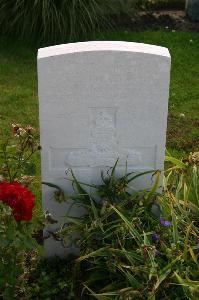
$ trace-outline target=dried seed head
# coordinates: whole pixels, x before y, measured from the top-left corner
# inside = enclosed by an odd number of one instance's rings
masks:
[[[195,152],[193,153],[191,152],[188,158],[188,161],[190,165],[197,165],[198,167],[199,163],[199,152]]]
[[[15,136],[20,135],[20,125],[15,123],[13,123],[11,124],[12,128],[12,132]]]
[[[27,133],[27,134],[31,135],[35,129],[29,125],[25,128],[25,130]]]

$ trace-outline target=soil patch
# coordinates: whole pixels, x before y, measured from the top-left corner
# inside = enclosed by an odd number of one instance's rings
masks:
[[[128,30],[139,31],[150,29],[158,29],[162,28],[169,29],[187,31],[192,31],[199,32],[199,22],[192,22],[186,17],[185,11],[181,10],[157,10],[153,11],[142,11],[133,16],[126,14],[121,14],[117,16],[113,16],[113,20],[115,25],[120,28]]]

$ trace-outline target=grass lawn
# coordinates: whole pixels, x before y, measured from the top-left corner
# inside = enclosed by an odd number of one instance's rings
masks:
[[[120,32],[108,33],[102,36],[98,36],[97,40],[121,40],[148,43],[168,47],[170,51],[172,59],[171,82],[170,91],[168,129],[167,147],[173,153],[178,156],[186,152],[198,150],[199,144],[199,46],[199,33],[183,32],[173,32],[165,30],[160,31],[130,32]],[[37,50],[35,46],[30,46],[17,42],[2,40],[0,46],[0,133],[7,136],[9,129],[10,123],[17,122],[25,125],[30,124],[38,129],[38,108],[37,85],[37,75],[36,62]],[[35,161],[39,167],[39,156]],[[40,171],[38,166],[37,171],[38,177]]]

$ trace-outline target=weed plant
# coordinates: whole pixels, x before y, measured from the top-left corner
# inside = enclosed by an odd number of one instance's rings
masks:
[[[122,178],[117,178],[115,174],[117,163],[108,171],[106,175],[102,174],[103,185],[93,187],[98,195],[97,200],[87,192],[83,184],[79,183],[73,173],[73,185],[77,195],[72,197],[74,205],[82,205],[87,213],[81,218],[72,217],[67,213],[65,224],[56,235],[64,242],[70,240],[79,248],[80,255],[76,258],[71,276],[75,293],[74,299],[199,299],[199,270],[198,260],[199,248],[198,244],[199,238],[198,222],[199,218],[198,173],[199,153],[193,153],[183,162],[168,155],[165,160],[169,163],[169,167],[165,173],[163,191],[160,195],[157,191],[160,180],[160,171],[152,172],[153,184],[152,189],[133,193],[128,186],[139,176],[145,176],[145,174],[126,173]],[[63,195],[59,189],[56,192],[56,198],[60,201],[64,201]]]

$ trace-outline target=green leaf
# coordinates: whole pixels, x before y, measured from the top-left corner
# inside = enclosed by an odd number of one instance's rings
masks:
[[[191,256],[193,260],[196,264],[197,265],[198,265],[197,258],[192,248],[189,246],[189,251]]]
[[[154,174],[153,176],[156,176],[156,178],[152,187],[148,193],[147,193],[145,202],[148,202],[150,200],[151,196],[153,196],[155,193],[159,186],[160,179],[161,175],[161,173],[158,169]]]
[[[43,184],[56,189],[60,191],[61,193],[62,191],[62,189],[57,185],[52,183],[46,182],[42,182],[42,184]]]
[[[131,262],[132,264],[134,260],[136,260],[142,262],[143,262],[143,261],[142,257],[138,255],[135,251],[128,251],[124,249],[121,250],[119,249],[110,248],[109,251],[112,252],[114,253],[112,254],[117,254],[117,255],[125,258]]]
[[[181,161],[171,156],[165,156],[165,160],[166,162],[170,162],[177,166],[177,167],[181,168],[185,169],[183,168],[187,168],[187,165]]]
[[[195,296],[198,295],[199,289],[199,281],[195,281],[188,279],[190,278],[183,279],[179,274],[178,276],[177,272],[174,272],[174,274],[180,285],[182,286],[184,293],[186,297],[187,298],[191,300],[195,300],[199,298]]]
[[[177,218],[174,212],[174,210],[172,206],[171,213],[172,219],[173,237],[174,242],[177,246],[179,240],[179,236],[177,222]]]
[[[164,267],[164,268],[160,270],[158,279],[157,280],[156,284],[155,284],[153,289],[154,291],[158,289],[160,285],[168,276],[171,273],[173,265],[175,265],[177,261],[179,261],[181,258],[181,256],[179,256],[170,263]]]
[[[187,257],[188,247],[189,237],[192,225],[193,225],[193,220],[190,225],[189,223],[189,225],[186,232],[186,237],[184,241],[184,246],[183,257],[185,261],[187,261]]]
[[[125,276],[129,282],[132,288],[134,289],[138,289],[142,286],[140,282],[128,271],[124,271]]]
[[[90,292],[92,296],[99,300],[110,300],[110,297],[106,297],[109,296],[111,296],[111,300],[112,299],[113,299],[112,297],[114,296],[118,296],[118,293],[116,292],[110,292],[98,294],[96,293],[92,290],[86,285],[84,283],[85,288]]]
[[[89,253],[85,255],[81,256],[75,260],[78,262],[80,262],[84,260],[92,257],[105,256],[110,255],[110,252],[109,252],[107,247],[102,247],[104,248],[101,248],[95,251]]]
[[[112,209],[117,213],[128,227],[131,233],[135,239],[138,245],[140,246],[142,242],[142,238],[141,240],[140,235],[137,230],[136,230],[134,225],[132,224],[131,223],[123,214],[112,205],[111,204]]]
[[[98,211],[95,205],[95,202],[91,199],[93,198],[90,198],[91,206],[94,217],[94,219],[98,219],[99,215],[98,216]]]
[[[137,178],[140,178],[138,177],[142,176],[152,173],[156,172],[156,170],[149,170],[151,171],[146,171],[138,174],[129,179],[128,180],[127,182],[129,183]]]
[[[112,178],[116,177],[115,176],[115,170],[119,160],[119,157],[118,157],[113,167],[112,166],[111,177]]]
[[[174,274],[181,285],[194,288],[199,289],[199,281],[195,281],[188,279],[190,278],[184,279],[183,278],[179,276],[177,272],[174,272]]]
[[[83,189],[81,185],[77,180],[72,170],[71,169],[71,173],[73,178],[73,182],[76,188],[78,193],[82,196],[83,199],[85,204],[90,205],[90,197],[86,191],[86,190]]]

